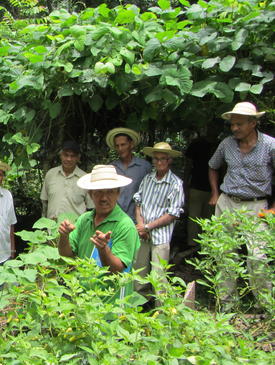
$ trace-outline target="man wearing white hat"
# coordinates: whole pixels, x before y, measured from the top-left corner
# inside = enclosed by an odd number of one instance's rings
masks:
[[[0,265],[10,258],[14,258],[15,256],[14,226],[17,223],[12,196],[9,190],[3,188],[2,183],[5,176],[6,171],[10,170],[10,166],[5,163],[0,161]]]
[[[132,179],[132,183],[126,186],[121,188],[120,195],[118,201],[118,203],[123,210],[135,221],[135,204],[133,200],[133,195],[137,190],[144,176],[151,171],[152,167],[148,161],[134,156],[133,151],[136,146],[140,143],[140,134],[131,129],[119,127],[120,128],[115,128],[109,131],[106,137],[106,142],[109,147],[117,152],[119,159],[110,162],[111,165],[115,166],[117,173]]]
[[[225,209],[232,210],[239,209],[245,206],[249,211],[257,213],[262,209],[266,209],[268,203],[267,198],[271,195],[272,185],[272,178],[275,168],[275,138],[262,133],[257,130],[257,120],[266,113],[264,112],[257,112],[256,108],[252,103],[246,102],[240,102],[235,105],[232,111],[222,114],[222,118],[230,121],[230,125],[233,135],[226,138],[220,143],[215,153],[209,161],[209,177],[212,193],[209,203],[211,205],[215,205],[215,215],[220,216]],[[225,163],[227,164],[227,170],[220,188],[218,187],[219,175],[218,169]],[[254,287],[259,290],[263,287],[269,288],[270,286],[262,277],[258,277],[258,281],[254,283]],[[233,283],[229,279],[226,284],[228,288],[228,299],[235,290],[235,282]],[[260,249],[252,253],[255,259],[263,260],[265,256]],[[254,262],[251,266],[255,266],[256,260]],[[274,201],[272,206],[275,207]]]
[[[121,187],[125,186],[131,183],[131,179],[117,174],[114,166],[108,165],[96,165],[93,169],[91,173],[83,176],[78,180],[77,185],[83,189],[88,190],[89,194],[95,205],[95,209],[81,215],[78,219],[75,226],[66,220],[62,222],[59,228],[60,235],[59,246],[59,251],[61,255],[70,257],[77,256],[81,258],[94,258],[99,266],[108,266],[111,273],[122,272],[130,270],[140,244],[138,234],[134,224],[130,217],[121,209],[117,203]],[[129,285],[127,289],[127,294],[131,293],[131,288]]]
[[[180,215],[184,201],[183,184],[182,180],[178,177],[170,170],[170,166],[174,157],[181,157],[181,152],[173,150],[169,144],[165,142],[160,142],[151,147],[145,147],[142,152],[151,157],[155,168],[155,171],[146,175],[134,197],[136,204],[136,211],[137,229],[142,240],[135,265],[135,268],[144,268],[140,273],[141,276],[146,276],[151,270],[155,270],[162,274],[162,270],[150,263],[160,264],[161,259],[169,262],[170,244],[176,220]],[[136,290],[141,294],[150,298],[150,287],[136,282]]]

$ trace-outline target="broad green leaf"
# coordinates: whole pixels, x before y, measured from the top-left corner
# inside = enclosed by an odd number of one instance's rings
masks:
[[[121,8],[120,10],[119,8],[118,14],[114,21],[116,25],[117,24],[125,24],[132,23],[134,20],[136,15],[134,11],[130,10],[128,10]]]
[[[164,10],[169,9],[171,5],[170,6],[170,1],[168,0],[158,0],[158,2],[157,2],[161,9]]]
[[[242,28],[235,34],[235,39],[233,41],[231,46],[233,51],[235,51],[239,49],[245,42],[246,39],[248,35],[248,31],[246,29]]]
[[[32,88],[36,90],[41,90],[43,87],[44,77],[41,73],[39,76],[27,76],[29,75],[19,77],[19,79],[9,84],[10,92],[10,93],[14,94],[15,93],[19,90],[25,87]]]
[[[145,48],[143,52],[145,62],[146,61],[151,61],[159,52],[161,48],[161,44],[159,40],[157,38],[153,38],[148,41]]]
[[[243,92],[244,91],[249,91],[251,87],[251,84],[243,82],[242,82],[235,87],[235,91]]]
[[[204,9],[200,6],[196,4],[191,5],[188,9],[187,8],[186,15],[191,19],[196,19],[205,18],[205,14]]]
[[[148,104],[152,102],[158,101],[162,99],[162,92],[163,94],[162,88],[158,87],[155,88],[145,96],[145,102]]]
[[[68,85],[65,85],[61,87],[58,92],[58,96],[61,97],[66,96],[70,96],[74,94],[74,92],[72,86]]]
[[[213,58],[209,58],[205,60],[202,64],[202,68],[205,69],[211,68],[215,66],[220,60],[220,57],[217,57]]]
[[[56,52],[56,56],[60,56],[61,53],[66,49],[70,47],[74,44],[74,41],[73,40],[69,40],[59,47],[58,48]]]
[[[132,65],[134,63],[135,57],[135,53],[125,48],[122,48],[120,51],[121,56],[123,57],[128,64]]]
[[[250,89],[250,92],[254,94],[261,94],[261,93],[263,89],[263,84],[255,84],[257,85],[252,85]]]
[[[219,67],[221,71],[226,72],[230,71],[234,65],[237,57],[229,55],[225,57],[224,57],[220,63],[219,62]]]
[[[43,55],[35,54],[29,52],[25,52],[23,55],[32,63],[34,63],[43,62],[44,59]]]
[[[37,270],[35,269],[25,269],[22,271],[21,272],[20,276],[25,278],[26,279],[30,282],[35,282],[37,274]]]
[[[40,146],[39,144],[35,143],[30,143],[32,144],[28,144],[26,147],[26,148],[28,155],[30,155],[34,153],[39,150]]]
[[[43,228],[50,229],[54,229],[58,226],[57,225],[56,221],[45,217],[42,217],[36,221],[33,225],[33,228],[36,229],[45,229]]]

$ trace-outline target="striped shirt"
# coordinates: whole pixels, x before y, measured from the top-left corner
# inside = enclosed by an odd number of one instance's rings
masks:
[[[256,144],[249,153],[241,153],[238,142],[233,136],[226,137],[219,145],[216,151],[209,162],[209,167],[216,170],[220,168],[224,162],[227,164],[227,170],[222,184],[220,188],[224,193],[233,195],[242,198],[249,198],[262,197],[271,195],[272,175],[275,170],[275,138],[262,133],[258,131],[258,139]]]
[[[144,223],[147,224],[159,218],[167,213],[167,214],[179,217],[181,212],[184,201],[183,184],[182,180],[169,170],[165,176],[160,181],[156,177],[156,171],[146,175],[142,181],[138,191],[133,197],[136,204],[141,207],[141,214],[144,220]],[[150,233],[153,245],[157,245],[165,243],[170,243],[176,220],[167,225],[153,229]]]

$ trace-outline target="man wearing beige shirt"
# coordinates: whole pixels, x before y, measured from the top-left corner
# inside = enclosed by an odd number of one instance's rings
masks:
[[[48,218],[55,219],[62,213],[73,213],[79,216],[87,210],[93,208],[93,204],[88,194],[85,190],[79,188],[76,183],[80,177],[86,174],[86,172],[80,169],[77,165],[80,159],[80,149],[78,144],[73,141],[65,141],[60,153],[61,165],[53,168],[48,171],[46,175],[40,196],[42,203],[42,215]]]

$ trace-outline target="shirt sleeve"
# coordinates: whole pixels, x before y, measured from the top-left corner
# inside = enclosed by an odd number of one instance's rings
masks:
[[[113,244],[112,249],[112,253],[123,262],[126,267],[132,264],[135,258],[136,253],[140,246],[140,242],[136,228],[133,226],[126,223],[128,222],[121,221],[120,224],[121,229],[119,229],[117,233],[112,237]]]
[[[182,183],[179,182],[175,184],[171,190],[168,197],[169,205],[167,212],[168,214],[174,216],[179,217],[182,211],[182,207],[184,203],[184,196]]]
[[[46,187],[47,184],[48,174],[46,174],[44,180],[42,188],[40,195],[40,199],[43,200],[48,201],[48,195]]]
[[[17,219],[16,218],[14,206],[12,194],[10,192],[10,205],[8,215],[9,225],[13,225],[17,223]]]
[[[225,148],[224,141],[222,141],[219,145],[218,147],[209,161],[208,164],[210,168],[217,170],[223,165],[224,159],[224,154]]]
[[[142,180],[137,192],[134,194],[133,199],[136,205],[139,206],[141,205],[142,201],[142,194],[145,178],[142,179],[144,180]]]

